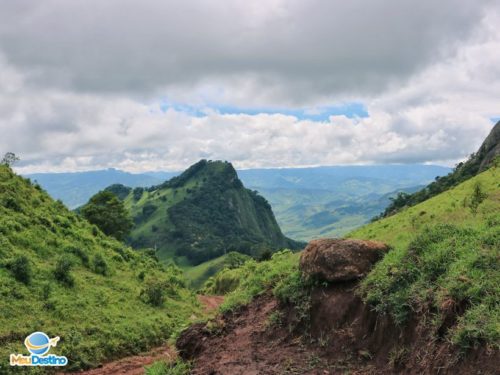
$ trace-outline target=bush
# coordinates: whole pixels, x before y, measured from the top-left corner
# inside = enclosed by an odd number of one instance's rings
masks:
[[[477,214],[477,211],[480,204],[487,198],[487,195],[483,190],[481,185],[478,181],[474,186],[469,205],[471,211],[474,215]]]
[[[105,276],[108,275],[109,269],[108,265],[104,258],[103,258],[101,254],[97,254],[94,256],[93,263],[93,271],[98,274]]]
[[[16,280],[25,284],[29,284],[31,280],[32,276],[32,272],[29,260],[26,256],[22,255],[17,257],[9,263],[8,262],[7,268],[9,269]]]
[[[54,276],[56,280],[65,285],[69,287],[74,287],[74,279],[71,274],[71,270],[74,264],[68,259],[64,258],[60,258],[57,262],[54,271]]]
[[[72,254],[78,257],[81,261],[82,265],[86,266],[86,268],[89,264],[89,258],[86,252],[80,248],[79,247],[69,246],[64,249],[64,251],[70,254]]]
[[[165,296],[164,294],[165,286],[164,282],[154,279],[156,280],[149,280],[144,288],[141,292],[140,296],[143,301],[153,306],[158,307],[162,306],[164,302]]]

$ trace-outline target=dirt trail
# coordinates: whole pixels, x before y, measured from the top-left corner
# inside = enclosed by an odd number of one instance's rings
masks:
[[[206,308],[204,309],[205,313],[207,313],[213,311],[219,307],[223,302],[225,297],[221,296],[220,296],[198,295],[198,301]]]
[[[134,356],[126,357],[119,360],[107,363],[101,367],[94,369],[80,372],[77,374],[88,375],[144,375],[144,366],[148,366],[157,361],[163,361],[170,362],[176,359],[177,353],[175,349],[166,344],[165,345],[155,348],[146,353]],[[218,308],[225,298],[222,296],[209,296],[199,295],[198,298],[199,301],[204,307],[205,314],[211,312]]]
[[[156,348],[145,354],[125,358],[108,363],[99,368],[94,369],[78,373],[78,374],[91,375],[125,375],[144,375],[144,367],[161,360],[168,362],[173,361],[177,356],[177,352],[166,344],[164,346]]]
[[[255,299],[251,304],[237,312],[223,318],[216,319],[208,331],[203,324],[194,325],[191,331],[193,336],[185,335],[184,340],[189,345],[188,350],[194,353],[195,365],[191,375],[257,375],[280,374],[332,374],[331,368],[316,353],[301,342],[300,338],[291,338],[287,329],[274,326],[270,327],[273,323],[273,316],[277,311],[277,301],[270,295],[265,295]]]

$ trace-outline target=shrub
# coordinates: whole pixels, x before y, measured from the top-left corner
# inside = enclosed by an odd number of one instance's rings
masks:
[[[78,257],[81,261],[82,265],[87,266],[89,265],[89,258],[86,252],[80,248],[78,247],[73,246],[69,246],[64,249],[64,251],[70,254],[72,254]]]
[[[477,181],[475,185],[474,185],[472,194],[470,199],[469,206],[471,211],[474,215],[477,214],[477,211],[480,204],[487,198],[487,194],[483,191],[481,184]]]
[[[12,274],[16,280],[25,284],[29,284],[31,280],[32,276],[32,272],[29,260],[26,256],[22,255],[17,257],[13,260],[7,264],[7,268],[12,272]]]
[[[93,271],[98,274],[105,276],[108,275],[109,269],[108,265],[104,258],[103,258],[101,254],[96,254],[93,259]]]
[[[164,293],[165,285],[162,281],[154,279],[155,280],[149,280],[141,292],[140,297],[144,302],[156,307],[162,306],[164,302],[165,297]]]
[[[56,280],[65,285],[69,287],[74,287],[74,279],[71,273],[71,268],[73,267],[73,263],[69,259],[65,258],[60,258],[57,262],[54,271],[54,276]]]

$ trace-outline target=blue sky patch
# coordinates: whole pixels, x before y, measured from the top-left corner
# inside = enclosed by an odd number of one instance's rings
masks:
[[[300,120],[328,121],[330,116],[334,116],[343,115],[349,118],[364,118],[369,116],[368,112],[364,104],[359,102],[353,102],[330,106],[311,108],[298,108],[294,109],[286,108],[268,108],[264,107],[248,108],[232,106],[224,106],[218,105],[199,108],[193,106],[174,103],[169,102],[165,100],[160,103],[161,110],[165,113],[168,109],[172,109],[197,117],[202,117],[206,115],[206,108],[209,108],[222,114],[245,114],[249,115],[268,114],[280,114],[293,116]]]

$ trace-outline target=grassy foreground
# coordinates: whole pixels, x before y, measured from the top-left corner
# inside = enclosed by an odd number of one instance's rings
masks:
[[[393,248],[362,282],[359,291],[365,301],[373,306],[381,314],[391,314],[397,323],[404,325],[411,313],[424,314],[437,335],[444,334],[448,340],[463,350],[483,343],[500,349],[500,170],[491,169],[446,192],[388,218],[367,225],[347,236],[353,238],[376,239],[387,243]],[[296,304],[300,312],[307,313],[307,292],[309,285],[302,279],[298,270],[298,255],[285,251],[274,255],[270,261],[260,262],[250,261],[240,268],[223,270],[207,282],[205,291],[214,293],[229,292],[222,309],[229,310],[248,302],[255,296],[272,288],[277,298]],[[450,315],[454,321],[450,329],[441,329],[449,323]]]
[[[107,360],[139,352],[163,343],[174,333],[187,324],[191,315],[200,311],[195,296],[185,286],[181,271],[175,267],[162,265],[147,252],[139,253],[104,235],[96,228],[52,199],[37,186],[16,175],[6,165],[0,168],[0,373],[19,372],[7,365],[10,353],[28,354],[23,344],[24,338],[34,331],[44,331],[51,337],[60,336],[60,342],[50,353],[68,356],[70,370],[93,367]],[[26,370],[32,373],[44,372],[38,368]]]
[[[362,283],[360,291],[366,300],[382,313],[390,313],[398,323],[403,324],[411,313],[428,312],[437,331],[446,324],[451,312],[458,315],[456,323],[446,334],[450,341],[464,349],[484,342],[500,349],[500,170],[492,168],[446,192],[388,218],[373,223],[351,233],[350,237],[381,240],[390,244],[393,248]]]

